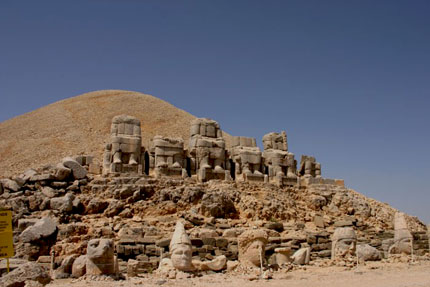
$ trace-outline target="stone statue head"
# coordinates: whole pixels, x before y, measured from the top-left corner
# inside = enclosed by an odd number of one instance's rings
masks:
[[[192,259],[192,247],[191,242],[188,236],[185,231],[184,226],[179,220],[176,225],[175,229],[170,245],[171,259],[173,267],[181,271],[189,271],[193,270]]]
[[[114,244],[112,239],[111,239],[93,239],[88,242],[87,248],[87,254],[86,273],[90,275],[115,274]]]
[[[243,233],[238,237],[239,259],[240,263],[245,266],[252,267],[260,267],[261,261],[262,259],[264,262],[265,248],[268,240],[268,236],[266,232],[262,230],[248,230]]]
[[[413,241],[413,237],[411,233],[408,228],[406,220],[406,215],[401,212],[396,212],[394,219],[394,244],[390,248],[389,253],[396,254],[404,253],[409,255],[411,252]]]
[[[349,257],[355,255],[357,238],[354,229],[350,227],[345,227],[341,228],[337,228],[334,233],[332,239],[332,259]]]
[[[114,244],[112,239],[93,239],[89,241],[87,248],[87,258],[95,262],[102,260],[109,259],[114,257]]]

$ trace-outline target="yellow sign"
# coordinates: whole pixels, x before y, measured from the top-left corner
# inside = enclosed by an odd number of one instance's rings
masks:
[[[12,212],[9,210],[0,210],[0,258],[11,257],[15,256],[14,255],[13,243],[12,220]]]

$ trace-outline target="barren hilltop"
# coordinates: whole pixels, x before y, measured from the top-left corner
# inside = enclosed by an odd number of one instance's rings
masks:
[[[113,117],[120,114],[127,114],[136,117],[141,120],[142,128],[142,142],[144,146],[149,146],[149,140],[156,135],[175,137],[183,137],[187,146],[189,137],[189,125],[194,116],[162,100],[152,96],[136,92],[119,90],[103,90],[83,94],[78,96],[56,102],[36,110],[0,123],[0,177],[8,177],[21,172],[30,167],[37,167],[57,162],[65,156],[83,154],[91,154],[98,158],[102,158],[103,144],[107,142],[110,135],[110,125]],[[225,134],[228,142],[229,135]]]

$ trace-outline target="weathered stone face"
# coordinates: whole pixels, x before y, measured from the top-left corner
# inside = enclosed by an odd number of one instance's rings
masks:
[[[190,245],[184,244],[179,244],[178,243],[172,251],[171,257],[172,263],[172,265],[177,269],[183,271],[190,271],[192,268],[192,250]]]
[[[179,220],[176,225],[175,230],[170,243],[170,247],[172,266],[181,271],[190,271],[193,269],[192,262],[192,252],[191,241],[185,231],[184,226]]]
[[[355,256],[356,248],[356,243],[357,241],[355,231],[350,227],[345,227],[343,228],[337,228],[334,233],[332,239],[332,259],[336,259],[343,258],[347,259],[351,257]]]
[[[115,274],[114,246],[113,240],[109,239],[94,239],[89,241],[87,248],[86,273],[90,275]]]
[[[394,226],[395,230],[394,237],[394,243],[389,249],[389,254],[400,254],[402,253],[407,254],[411,254],[412,247],[413,243],[413,237],[411,233],[408,228],[406,220],[405,213],[397,212],[394,217]]]
[[[104,173],[115,172],[138,172],[138,166],[141,162],[141,130],[140,121],[136,118],[125,115],[120,115],[112,118],[111,131],[111,142],[106,145],[104,157]]]
[[[239,259],[240,264],[247,267],[260,267],[261,261],[262,259],[264,262],[264,257],[265,247],[267,243],[268,237],[267,232],[260,230],[248,230],[243,233],[238,237]]]

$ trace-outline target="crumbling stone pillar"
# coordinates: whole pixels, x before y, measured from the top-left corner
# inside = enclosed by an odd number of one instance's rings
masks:
[[[269,181],[275,182],[279,185],[294,185],[297,183],[296,166],[297,164],[293,153],[288,152],[288,148],[287,137],[285,132],[280,133],[276,133],[272,132],[263,136],[263,144],[264,148],[263,157],[264,165],[267,170]]]
[[[232,140],[232,145],[231,156],[233,163],[235,166],[236,180],[243,181],[258,181],[263,182],[264,180],[261,152],[259,148],[257,147],[255,138],[252,138],[236,136]]]
[[[222,132],[217,122],[206,118],[198,118],[191,123],[189,149],[190,156],[192,160],[192,172],[197,174],[198,180],[203,182],[212,179],[225,179],[226,175],[225,168],[226,170],[226,157],[225,142],[222,136]]]
[[[111,130],[111,142],[106,145],[104,155],[103,171],[105,174],[110,173],[142,173],[142,162],[141,157],[142,153],[141,134],[141,130],[140,121],[136,118],[126,115],[120,115],[115,117],[112,119]]]
[[[155,136],[152,142],[151,153],[153,153],[154,159],[154,168],[156,177],[163,176],[181,176],[186,175],[185,166],[186,168],[186,159],[184,149],[184,143],[182,139],[176,138],[172,138],[159,136]]]

